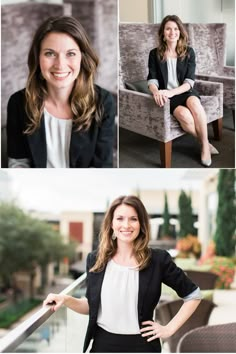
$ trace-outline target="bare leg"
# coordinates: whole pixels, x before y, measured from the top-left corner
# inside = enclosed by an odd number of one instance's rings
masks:
[[[181,106],[176,107],[173,113],[173,116],[177,119],[181,126],[184,131],[192,135],[197,138],[197,132],[196,132],[194,119],[189,109],[185,107],[180,105]]]
[[[205,161],[210,161],[211,159],[209,144],[208,138],[207,123],[207,119],[206,114],[198,98],[194,96],[192,96],[187,99],[186,104],[189,109],[190,110],[194,120],[196,132],[201,145],[202,150],[201,153],[201,159]]]

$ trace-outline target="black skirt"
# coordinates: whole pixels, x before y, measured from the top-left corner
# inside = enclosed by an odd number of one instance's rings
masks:
[[[158,339],[154,340],[151,342],[147,342],[147,338],[142,338],[141,334],[133,335],[128,335],[114,334],[106,331],[100,327],[97,326],[92,347],[90,351],[92,353],[160,353],[161,349],[160,340]]]
[[[199,98],[200,100],[200,97],[197,91],[195,90],[191,90],[187,92],[185,92],[183,93],[172,97],[171,99],[170,97],[170,113],[173,114],[174,109],[181,105],[186,107],[186,102],[189,97],[194,96]]]

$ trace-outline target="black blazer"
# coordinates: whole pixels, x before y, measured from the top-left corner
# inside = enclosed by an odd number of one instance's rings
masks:
[[[168,252],[160,249],[151,250],[151,260],[149,266],[143,270],[139,272],[139,283],[138,306],[138,316],[140,328],[143,321],[152,320],[153,318],[153,312],[159,301],[161,293],[161,284],[164,283],[174,289],[180,297],[184,297],[194,291],[197,287],[172,260]],[[88,271],[96,262],[96,250],[88,255],[87,260],[87,290],[86,295],[89,305],[89,321],[83,349],[85,352],[89,345],[90,341],[94,336],[100,302],[101,289],[105,271],[105,267],[103,271],[97,273]],[[159,339],[157,339],[157,340],[159,344]]]
[[[167,89],[168,76],[167,61],[161,61],[157,54],[157,48],[155,48],[150,51],[148,65],[149,71],[148,75],[147,80],[153,79],[157,79],[159,83],[159,89]],[[188,53],[184,59],[184,60],[177,58],[177,78],[181,86],[186,78],[193,80],[195,80],[195,69],[196,67],[194,50],[190,47],[188,47],[187,50]],[[189,90],[192,91],[192,89]]]
[[[112,95],[107,91],[99,86],[95,85],[95,90],[98,96],[98,102],[103,108],[103,114],[101,123],[99,126],[94,119],[88,131],[82,131],[78,132],[72,127],[70,147],[70,167],[75,168],[84,168],[93,167],[102,168],[112,167],[113,155],[114,123],[115,112],[114,107],[114,101]],[[44,117],[42,117],[40,127],[32,135],[25,135],[23,132],[26,127],[28,118],[25,111],[25,88],[13,94],[9,99],[7,111],[7,144],[8,156],[15,159],[24,158],[30,159],[31,167],[46,168],[47,153],[46,144],[46,137],[44,121]]]

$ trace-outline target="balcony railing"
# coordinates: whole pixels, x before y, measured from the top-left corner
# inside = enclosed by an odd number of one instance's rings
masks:
[[[88,316],[81,315],[62,306],[57,312],[52,312],[49,306],[42,308],[21,324],[10,332],[0,340],[0,352],[58,352],[82,352],[82,347],[88,320]],[[85,287],[86,273],[85,273],[63,290],[60,294],[72,295],[76,297],[82,297],[85,293]]]

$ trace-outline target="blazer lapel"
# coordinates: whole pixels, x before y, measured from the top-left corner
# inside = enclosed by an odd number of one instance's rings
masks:
[[[101,292],[101,289],[104,276],[106,267],[100,272],[96,273],[91,273],[90,276],[90,283],[91,291],[90,306],[92,307],[91,311],[92,317],[97,318],[97,316],[99,308]]]
[[[177,78],[179,82],[180,86],[183,82],[183,81],[181,77],[183,75],[181,75],[184,71],[185,62],[184,60],[180,60],[178,57],[177,62]]]
[[[159,61],[159,65],[162,75],[165,89],[167,88],[168,76],[167,62],[165,61]]]
[[[32,134],[27,136],[28,141],[33,159],[35,166],[35,167],[42,168],[46,168],[47,153],[46,144],[46,134],[45,129],[44,116],[42,116],[40,127]]]
[[[152,276],[153,270],[153,266],[152,259],[150,265],[146,268],[139,272],[139,285],[138,304],[138,313],[139,319],[143,320],[141,318],[143,304],[145,297],[145,295],[148,289],[148,286],[150,282]]]

